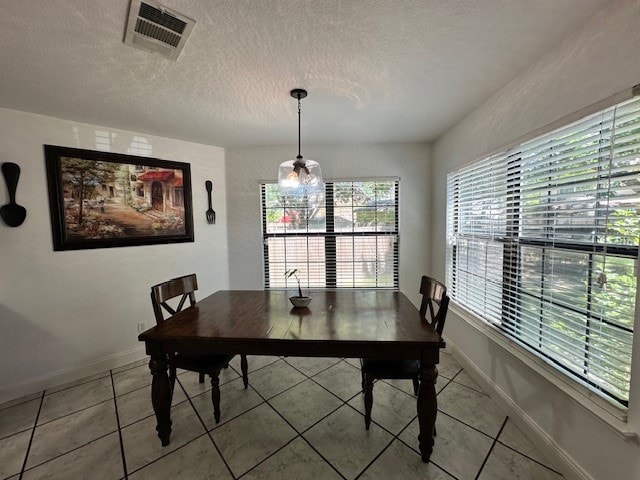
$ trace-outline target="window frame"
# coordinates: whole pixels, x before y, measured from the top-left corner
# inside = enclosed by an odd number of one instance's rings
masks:
[[[570,371],[550,357],[530,345],[505,333],[504,323],[508,317],[503,310],[508,306],[513,306],[513,301],[509,304],[505,299],[505,291],[514,280],[518,281],[510,271],[519,263],[519,257],[523,247],[531,246],[539,248],[545,253],[548,249],[569,252],[579,252],[589,256],[588,269],[587,296],[591,295],[592,280],[594,272],[593,255],[604,255],[608,257],[622,257],[636,262],[635,278],[638,279],[638,246],[619,245],[609,242],[604,246],[554,242],[532,238],[519,234],[521,196],[518,182],[512,182],[506,190],[507,217],[505,223],[506,235],[486,239],[500,242],[504,248],[502,281],[503,295],[500,322],[491,322],[453,297],[454,310],[458,310],[457,305],[465,318],[473,318],[483,324],[482,332],[498,332],[501,344],[508,345],[510,351],[522,351],[517,347],[522,347],[536,358],[557,364],[560,370]],[[632,95],[625,95],[626,99],[618,95],[611,98],[609,106],[600,102],[582,111],[571,115],[518,140],[509,147],[502,148],[499,153],[511,158],[514,165],[518,165],[518,146],[528,140],[548,133],[598,111],[595,107],[606,109],[616,104],[630,99]],[[457,235],[460,230],[460,185],[459,180],[447,183],[447,238],[461,238]],[[448,282],[456,282],[460,273],[457,267],[459,242],[453,243],[447,242],[447,251],[446,266]],[[626,420],[629,400],[612,405],[605,397],[604,402],[596,401],[619,420]],[[573,375],[560,379],[566,384],[567,379],[589,385],[588,379],[578,379]],[[494,157],[490,155],[479,159],[466,166],[475,165]],[[637,326],[639,305],[636,301],[633,321]],[[586,397],[593,397],[592,390],[588,388],[581,392]],[[606,325],[615,325],[601,317],[597,320]],[[545,368],[546,372],[557,376],[552,367]],[[632,393],[634,386],[633,375],[628,387]],[[636,284],[636,299],[640,296],[640,285]],[[630,360],[630,368],[634,366],[634,359]],[[615,179],[615,174],[609,174],[608,178]],[[593,311],[589,311],[587,316],[591,319]],[[588,352],[588,339],[584,344]],[[562,308],[572,308],[562,303]],[[522,179],[522,172],[515,175]],[[544,281],[540,281],[540,286],[544,286]],[[583,314],[579,309],[573,311]],[[590,298],[587,303],[592,307]],[[628,331],[633,332],[633,325]],[[495,333],[492,338],[498,338]],[[633,338],[634,345],[637,339]],[[588,323],[585,329],[589,329]]]
[[[277,184],[271,180],[260,180],[260,189],[261,219],[263,248],[262,256],[263,260],[263,283],[265,289],[287,289],[293,286],[292,280],[285,279],[285,285],[272,285],[268,261],[269,255],[269,248],[268,241],[272,238],[324,238],[325,264],[325,281],[324,286],[309,286],[307,277],[307,285],[302,284],[303,288],[321,289],[346,288],[366,288],[399,290],[400,267],[399,263],[400,247],[400,177],[369,177],[367,178],[344,178],[326,180],[324,197],[322,202],[325,209],[325,231],[300,233],[296,231],[288,232],[273,232],[269,233],[267,223],[265,186]],[[370,230],[357,232],[336,230],[335,220],[334,185],[341,183],[394,183],[394,197],[392,206],[395,210],[395,217],[392,230],[377,231],[377,224]],[[393,238],[393,260],[392,285],[358,286],[346,286],[338,284],[337,240],[341,238],[356,238],[358,237],[388,237]],[[286,210],[286,204],[281,207]],[[352,263],[357,263],[353,258]]]

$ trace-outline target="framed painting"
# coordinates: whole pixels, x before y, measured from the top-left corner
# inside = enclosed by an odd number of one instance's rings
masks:
[[[54,251],[160,244],[194,241],[190,165],[186,163],[143,157],[55,146],[44,145],[54,247]]]

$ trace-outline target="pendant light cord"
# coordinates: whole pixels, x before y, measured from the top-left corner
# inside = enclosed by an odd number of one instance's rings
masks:
[[[302,158],[301,153],[301,103],[299,95],[298,97],[298,158]]]

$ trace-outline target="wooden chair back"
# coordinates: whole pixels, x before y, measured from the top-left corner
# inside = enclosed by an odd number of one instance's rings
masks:
[[[428,322],[441,336],[443,331],[448,309],[449,299],[446,293],[446,286],[440,282],[428,276],[422,276],[420,291],[422,298],[420,309],[421,318]]]
[[[194,293],[198,288],[196,274],[192,274],[180,277],[155,285],[151,287],[151,299],[157,324],[159,324],[165,320],[163,310],[172,315],[174,315],[182,310],[187,299],[189,300],[189,305],[193,306],[196,302]],[[176,308],[174,308],[166,302],[179,296],[181,297]]]

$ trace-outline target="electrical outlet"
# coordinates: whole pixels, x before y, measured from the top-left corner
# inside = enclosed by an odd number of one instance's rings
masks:
[[[141,332],[145,331],[145,323],[143,322],[138,322],[137,327],[138,325],[138,333],[143,333]]]

